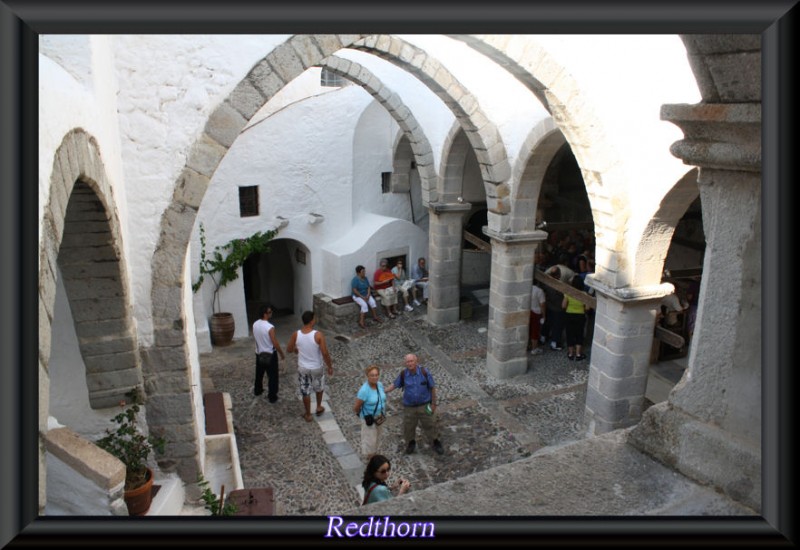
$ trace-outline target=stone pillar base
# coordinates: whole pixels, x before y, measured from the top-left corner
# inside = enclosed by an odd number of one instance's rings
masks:
[[[499,379],[508,379],[526,373],[528,366],[528,361],[527,357],[517,358],[510,359],[506,361],[500,361],[491,355],[487,355],[486,362],[488,372],[493,376]]]
[[[460,306],[456,307],[442,308],[433,308],[429,301],[427,313],[427,319],[429,323],[438,326],[446,325],[459,322],[460,318]]]
[[[628,435],[628,443],[659,461],[672,467],[693,480],[712,486],[757,512],[761,513],[761,460],[760,449],[756,448],[717,426],[701,421],[674,407],[667,401],[650,407],[644,414],[641,421]]]

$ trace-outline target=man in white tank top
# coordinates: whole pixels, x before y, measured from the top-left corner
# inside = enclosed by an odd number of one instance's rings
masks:
[[[313,391],[316,395],[316,415],[320,417],[325,411],[322,402],[323,393],[325,386],[325,372],[323,368],[323,361],[327,368],[327,372],[329,376],[333,375],[332,362],[327,347],[324,335],[320,331],[313,329],[316,319],[312,311],[305,311],[301,316],[304,326],[290,337],[287,347],[288,352],[297,354],[298,372],[298,382],[305,410],[304,419],[309,423],[313,418],[310,411],[311,401],[310,396]]]
[[[256,374],[254,388],[254,392],[256,396],[263,394],[263,379],[266,372],[268,380],[268,401],[273,404],[278,400],[279,380],[279,366],[276,353],[280,355],[281,361],[286,358],[277,339],[274,326],[270,321],[273,311],[272,307],[268,305],[262,305],[259,310],[260,318],[253,323],[252,331],[255,342],[256,364]]]

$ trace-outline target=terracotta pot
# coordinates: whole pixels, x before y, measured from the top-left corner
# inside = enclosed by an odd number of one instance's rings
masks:
[[[210,319],[210,327],[212,344],[216,346],[226,346],[231,345],[235,329],[235,323],[232,313],[214,313]]]
[[[129,515],[134,516],[144,515],[149,510],[152,500],[153,471],[147,467],[147,475],[145,483],[140,487],[124,492],[124,499],[128,509]]]

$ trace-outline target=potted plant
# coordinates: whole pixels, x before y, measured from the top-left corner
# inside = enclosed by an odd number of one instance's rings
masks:
[[[230,312],[220,312],[219,293],[220,288],[237,279],[239,275],[239,269],[251,254],[270,252],[269,242],[279,233],[277,229],[264,232],[259,231],[246,238],[234,239],[223,245],[215,246],[210,258],[206,253],[206,241],[204,227],[201,222],[200,227],[200,242],[201,246],[199,266],[200,273],[198,279],[192,284],[192,290],[196,293],[201,287],[207,274],[214,282],[214,290],[212,302],[211,333],[212,343],[221,347],[231,343],[235,327],[233,316]]]
[[[115,430],[107,429],[105,436],[96,442],[98,446],[117,458],[125,465],[126,473],[124,492],[124,498],[130,515],[142,515],[146,513],[150,506],[152,495],[153,472],[147,465],[147,460],[153,450],[162,455],[165,444],[164,438],[143,434],[138,424],[138,415],[142,400],[138,389],[128,394],[131,404],[122,412],[116,415],[112,420],[117,426]],[[125,407],[127,402],[121,401],[120,406]]]

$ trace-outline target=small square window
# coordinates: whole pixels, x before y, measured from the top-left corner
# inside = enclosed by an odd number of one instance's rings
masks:
[[[258,186],[249,186],[245,187],[239,187],[239,195],[240,217],[245,217],[258,216],[259,212]]]

